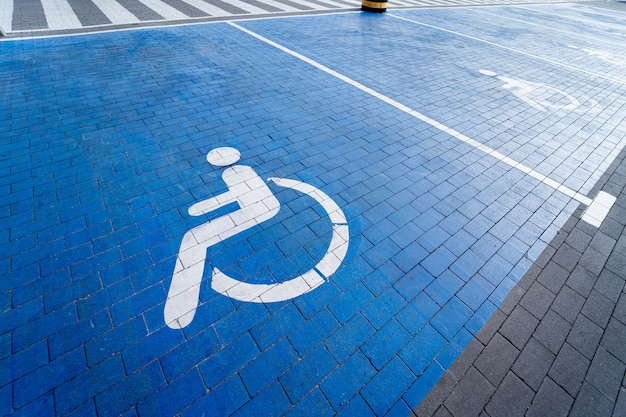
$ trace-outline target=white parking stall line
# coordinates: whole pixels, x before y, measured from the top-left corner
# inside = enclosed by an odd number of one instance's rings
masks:
[[[617,198],[603,191],[601,191],[598,195],[585,211],[582,216],[582,220],[596,227],[600,227],[604,219],[605,219]]]
[[[48,24],[48,28],[52,30],[81,28],[82,24],[77,17],[69,3],[65,0],[41,0],[41,2],[46,18]]]

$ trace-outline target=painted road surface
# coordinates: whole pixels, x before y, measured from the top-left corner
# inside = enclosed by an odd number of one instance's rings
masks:
[[[22,415],[384,415],[409,415],[474,336],[578,207],[585,221],[599,225],[612,203],[611,189],[598,190],[594,185],[625,144],[625,89],[619,43],[626,15],[578,5],[536,6],[393,11],[385,15],[355,13],[212,24],[1,42],[0,79],[2,83],[0,195],[1,248],[0,413]]]

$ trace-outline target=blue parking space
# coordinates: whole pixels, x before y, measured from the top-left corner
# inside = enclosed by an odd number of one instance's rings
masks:
[[[584,80],[607,70],[576,30],[556,45],[545,42],[540,27],[508,25],[504,34],[489,33],[490,16],[472,9],[397,11],[383,16],[358,13],[216,24],[1,42],[0,81],[5,89],[1,99],[0,231],[0,289],[3,317],[0,327],[0,393],[3,414],[30,415],[409,415],[477,333],[579,205],[593,200],[595,182],[624,145],[623,85],[599,76],[591,86]],[[561,62],[542,54],[556,47],[588,60]],[[530,11],[491,7],[508,15]],[[529,38],[546,49],[529,50]],[[579,7],[558,6],[575,14]]]
[[[399,18],[400,22],[390,22],[389,16],[373,18],[367,29],[362,28],[362,23],[335,16],[335,29],[326,28],[327,22],[321,22],[318,29],[292,21],[269,25],[262,21],[250,22],[246,26],[272,39],[286,29],[291,36],[283,44],[402,103],[503,153],[576,190],[588,193],[612,159],[625,144],[620,126],[623,119],[621,112],[624,83],[611,78],[619,66],[608,64],[603,58],[585,51],[593,46],[594,40],[578,33],[575,19],[570,24],[568,32],[546,37],[542,28],[498,18],[478,10],[465,8],[450,10],[393,11],[390,15]],[[376,42],[355,47],[355,42],[363,33],[364,38],[376,38]],[[309,42],[309,30],[325,33],[316,37],[316,42]],[[344,19],[353,37],[341,35]],[[576,153],[597,155],[582,161]],[[549,92],[533,94],[533,90],[547,87]],[[520,98],[515,93],[526,96],[525,106],[520,106]],[[486,8],[497,15],[501,8]],[[607,55],[612,51],[603,43]]]

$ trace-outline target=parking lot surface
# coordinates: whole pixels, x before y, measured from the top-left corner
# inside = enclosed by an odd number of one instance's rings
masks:
[[[497,388],[526,386],[524,410],[554,384],[570,398],[567,414],[585,381],[609,402],[610,413],[624,409],[624,304],[624,170],[621,163],[626,142],[625,13],[582,3],[390,10],[382,15],[353,12],[217,22],[69,36],[6,38],[0,44],[1,122],[0,165],[0,290],[3,319],[0,325],[0,413],[20,415],[409,415],[415,410],[463,414],[461,395],[439,390],[423,401],[468,346],[513,346],[501,377],[490,377],[490,363],[468,366],[455,380],[461,388],[485,377],[491,385],[475,403],[476,410],[499,415]],[[530,290],[536,281],[556,296],[569,288],[583,298],[579,310],[566,317],[553,303],[535,309],[510,296]],[[571,337],[559,341],[532,336],[546,317],[572,319]],[[544,348],[548,369],[504,378],[521,351],[524,358]],[[556,363],[579,354],[588,362],[578,384],[571,387]],[[609,389],[593,378],[595,356],[618,371]],[[605,277],[587,291],[568,280],[575,271]],[[612,298],[611,314],[583,308],[585,299]],[[528,337],[517,339],[504,317],[511,326],[527,323]],[[501,321],[488,336],[480,331],[494,318]],[[591,333],[592,346],[576,342]]]

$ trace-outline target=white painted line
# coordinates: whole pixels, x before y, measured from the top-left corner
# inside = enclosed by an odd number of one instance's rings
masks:
[[[582,220],[596,227],[600,227],[617,198],[601,190],[598,195],[583,213]]]
[[[133,14],[120,4],[115,1],[107,0],[92,0],[93,3],[105,14],[112,24],[120,24],[137,23],[141,21]]]
[[[12,31],[12,27],[13,5],[13,0],[8,1],[0,2],[0,27],[4,29],[7,33]]]
[[[582,73],[612,82],[617,84],[626,85],[626,80],[613,78],[589,71],[560,62],[529,53],[518,49],[512,48],[466,34],[432,25],[418,21],[391,14],[387,16],[419,25],[452,34],[486,44],[535,59],[568,69],[574,71]]]
[[[426,123],[491,156],[515,169],[519,170],[546,185],[587,206],[591,205],[593,200],[564,185],[501,153],[457,131],[390,98],[303,55],[260,35],[233,22],[225,22],[247,34],[296,58],[362,91]],[[593,209],[588,217],[597,220],[602,216],[598,209]],[[601,207],[606,207],[608,198],[603,196],[597,204]]]
[[[41,0],[48,26],[50,30],[80,28],[83,26],[69,4],[66,0]]]

